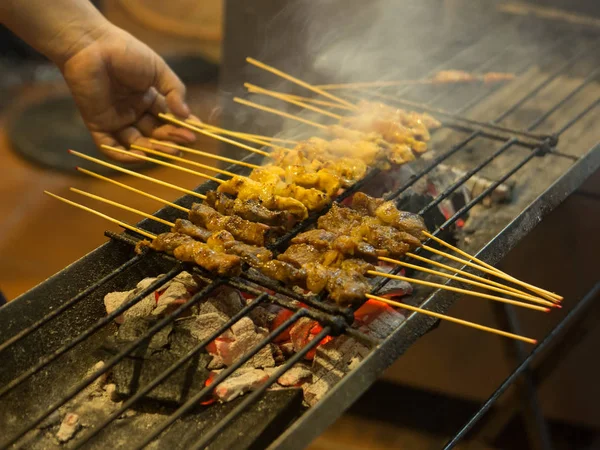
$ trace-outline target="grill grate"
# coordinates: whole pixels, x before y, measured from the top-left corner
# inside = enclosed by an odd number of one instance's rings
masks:
[[[323,421],[325,405],[330,405],[326,412],[331,415],[332,407],[339,411],[360,394],[385,366],[399,355],[420,335],[433,325],[434,320],[412,314],[403,325],[382,343],[351,328],[353,310],[336,306],[319,297],[305,298],[277,285],[256,279],[247,273],[236,279],[211,279],[199,268],[192,269],[162,254],[160,266],[171,266],[165,276],[155,281],[129,301],[23,371],[0,388],[0,401],[31,378],[41,373],[50,365],[108,325],[119,315],[186,269],[193,270],[207,285],[186,303],[154,325],[145,335],[128,345],[102,367],[71,387],[41,413],[3,441],[0,448],[9,448],[84,389],[194,305],[206,298],[219,286],[228,285],[252,295],[256,298],[220,328],[123,403],[121,407],[95,428],[76,439],[75,448],[80,448],[102,433],[108,425],[196,355],[234,323],[262,304],[273,303],[295,312],[292,316],[272,332],[240,360],[219,374],[212,384],[198,392],[140,440],[127,447],[137,449],[145,447],[207,396],[215,386],[240,367],[291,325],[301,318],[308,317],[319,322],[324,327],[318,335],[276,371],[261,388],[249,395],[224,418],[202,434],[191,448],[205,448],[252,404],[257,401],[276,380],[328,335],[346,334],[368,345],[371,350],[369,357],[352,373],[345,376],[325,399],[305,413],[276,443],[282,446],[300,447],[332,418]],[[479,173],[497,158],[516,147],[527,151],[517,163],[497,177],[495,182],[457,211],[432,233],[435,237],[454,224],[500,185],[536,158],[555,157],[573,164],[567,184],[574,185],[573,177],[579,178],[600,165],[597,151],[589,153],[585,159],[559,152],[556,148],[559,138],[574,125],[597,107],[600,99],[595,100],[571,118],[553,134],[534,133],[553,114],[589,85],[597,80],[600,69],[593,70],[574,88],[522,130],[499,125],[567,71],[589,51],[597,41],[593,38],[590,43],[573,55],[527,93],[489,123],[464,118],[462,114],[492,95],[498,88],[484,89],[447,116],[450,121],[443,125],[447,132],[468,134],[447,150],[441,153],[400,187],[387,195],[386,199],[395,199],[446,160],[464,151],[477,140],[484,140],[483,145],[501,142],[500,147],[473,167],[418,212],[424,214],[437,206],[463,186],[471,176]],[[131,257],[51,312],[16,333],[0,344],[0,354],[7,352],[54,320],[104,288],[120,275],[129,274],[137,266],[157,258],[157,255],[143,254]],[[438,311],[446,310],[453,296],[437,291],[425,299],[412,299],[414,303]],[[281,249],[294,236],[314,223],[319,216],[314,214],[272,245],[274,249]],[[536,55],[542,60],[575,37],[572,32],[554,42]],[[424,102],[409,104],[417,110],[432,111],[431,104],[444,104],[446,94],[439,94]],[[488,260],[497,259],[510,245],[501,250],[492,246],[501,244],[495,239],[481,252]],[[346,191],[337,201],[347,198],[380,173],[372,169],[365,179]],[[515,48],[510,46],[479,65],[480,70],[491,67]],[[115,243],[135,244],[132,234],[107,233]],[[160,225],[146,220],[140,223],[142,227],[153,232],[165,231]],[[468,48],[432,71],[444,69],[472,50]],[[156,214],[161,217],[174,218],[178,212],[170,208],[164,208]],[[201,193],[216,187],[210,181],[196,188]],[[374,293],[380,291],[390,280],[384,278],[374,286]],[[535,61],[528,61],[517,69],[517,73],[525,72]],[[195,199],[184,197],[175,202],[183,206],[189,204]],[[238,174],[247,170],[240,166],[233,166],[228,169]],[[300,299],[309,307],[300,309],[293,301]],[[261,287],[283,295],[272,295],[262,292]],[[258,161],[257,155],[250,155],[247,161]],[[340,389],[346,389],[344,399],[340,398]],[[502,36],[505,27],[495,32]],[[411,93],[407,87],[400,93]],[[520,223],[512,223],[513,229]]]

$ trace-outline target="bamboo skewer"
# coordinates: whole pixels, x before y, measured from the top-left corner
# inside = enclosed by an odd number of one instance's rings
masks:
[[[415,312],[458,324],[483,331],[535,345],[537,344],[537,340],[525,337],[475,323],[427,310],[403,303],[398,302],[370,294],[366,294],[366,297],[372,299],[385,303],[389,305]]]
[[[557,307],[557,305],[549,301],[532,297],[528,295],[523,295],[514,293],[508,290],[492,286],[488,284],[470,280],[459,276],[447,274],[439,271],[430,269],[420,266],[385,257],[379,257],[379,259],[385,261],[434,275],[469,284],[486,289],[498,292],[506,295],[510,295],[535,303],[551,307]]]
[[[203,173],[172,164],[152,158],[122,150],[112,147],[106,145],[102,145],[102,149],[103,148],[119,153],[126,154],[145,161],[151,162],[155,164],[171,168],[194,175],[199,176],[218,183],[222,183],[225,181]]]
[[[159,117],[163,119],[171,122],[183,127],[204,135],[209,136],[221,141],[247,150],[256,153],[260,154],[264,156],[269,156],[268,152],[263,151],[246,145],[242,143],[229,139],[219,135],[200,128],[189,124],[189,123],[179,120],[166,114],[160,113]]]
[[[355,109],[335,103],[303,96],[291,94],[284,94],[288,97],[295,100],[298,100],[305,103],[310,103],[318,105],[325,106],[333,108],[342,109],[348,111],[354,111]]]
[[[211,153],[198,150],[175,144],[169,142],[165,142],[153,139],[149,139],[150,143],[179,150],[188,153],[206,157],[221,161],[239,165],[250,168],[257,168],[261,166],[230,158],[225,157]]]
[[[481,293],[445,285],[407,277],[385,273],[386,272],[372,271],[368,271],[367,273],[374,276],[379,276],[408,282],[450,291],[473,296],[521,307],[544,312],[549,312],[550,308],[529,304],[496,296]]]
[[[539,297],[535,297],[532,295],[507,285],[502,284],[470,273],[445,264],[432,260],[422,257],[413,253],[407,252],[406,255],[412,258],[441,268],[449,271],[453,273],[457,273],[485,284],[488,284],[494,286],[531,298],[537,299]],[[560,304],[555,306],[560,307]]]
[[[80,204],[69,200],[49,192],[50,191],[44,191],[44,193],[58,200],[94,214],[107,220],[131,231],[133,231],[148,238],[152,239],[156,238],[156,235],[141,229],[128,224],[117,219],[111,217],[93,209]]]
[[[222,134],[251,142],[269,147],[280,148],[280,145],[275,144],[275,142],[285,141],[288,144],[297,144],[297,141],[290,141],[287,139],[278,139],[276,140],[267,136],[262,136],[257,134],[242,133],[238,131],[225,130],[227,129],[219,127],[213,125],[209,125],[205,123],[197,122],[191,119],[187,119],[186,122],[196,127],[204,128],[215,134]]]
[[[215,133],[220,134],[228,134],[240,136],[246,136],[254,138],[265,141],[280,142],[280,143],[297,144],[298,141],[287,139],[271,137],[271,136],[260,135],[247,133],[228,130],[223,128],[212,125],[205,124],[201,122],[190,119],[186,119],[186,122],[190,124],[195,126],[211,128],[219,131],[215,131]]]
[[[206,196],[198,193],[158,179],[129,170],[87,155],[81,153],[73,150],[68,150],[69,153],[84,159],[115,170],[142,179],[179,191],[183,193],[191,195],[201,199],[206,199]],[[81,168],[75,168],[81,171]]]
[[[519,285],[523,287],[529,288],[526,283],[508,276],[496,271],[487,268],[471,262],[467,260],[459,258],[449,254],[433,248],[426,245],[422,245],[422,248],[431,252],[447,258],[452,260],[469,266],[482,271],[489,274],[514,283]],[[559,301],[550,296],[540,293],[541,296],[555,303]]]
[[[328,127],[313,121],[288,113],[272,108],[239,98],[240,97],[235,97],[234,100],[236,102],[242,104],[264,111],[272,113],[280,116],[298,121],[312,126],[318,128],[323,129],[327,129]]]
[[[233,177],[237,175],[231,172],[217,168],[184,158],[158,151],[134,144],[130,147],[144,152],[164,158],[180,162],[198,167],[215,172],[221,174]]]
[[[555,301],[559,301],[563,300],[563,297],[551,292],[519,280],[499,270],[470,254],[438,238],[430,233],[423,231],[423,234],[429,238],[450,249],[475,262],[481,266],[496,273],[501,278],[508,277],[510,281],[521,285],[539,294],[552,297]]]
[[[84,169],[80,167],[75,168],[81,172],[88,175],[101,180],[106,181],[113,184],[138,194],[154,200],[158,202],[172,207],[184,212],[189,213],[189,209],[176,204],[133,187],[104,176],[98,174],[94,172]]]
[[[418,85],[443,84],[454,84],[433,79],[420,79],[410,80],[406,80],[393,80],[385,81],[363,82],[347,83],[329,84],[317,85],[317,87],[326,91],[335,90],[344,90],[342,89],[359,90],[372,88],[391,87],[399,86]]]
[[[246,61],[251,64],[262,69],[272,73],[294,83],[299,85],[316,93],[326,97],[338,103],[340,103],[351,108],[356,109],[355,105],[352,104],[347,101],[336,96],[326,91],[283,72],[273,67],[269,66],[250,57],[246,57]]]
[[[302,108],[308,109],[313,111],[339,120],[343,117],[338,114],[333,113],[300,101],[296,100],[285,94],[262,88],[249,83],[243,83],[250,93],[257,93],[265,95],[281,100],[291,103]]]
[[[120,203],[80,190],[76,188],[71,187],[70,190],[81,195],[83,195],[96,200],[119,208],[127,211],[132,212],[146,218],[153,220],[157,222],[171,227],[175,227],[175,224],[171,222],[136,209]]]

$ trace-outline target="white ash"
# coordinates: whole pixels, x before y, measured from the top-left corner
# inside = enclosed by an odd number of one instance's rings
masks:
[[[191,335],[200,341],[203,341],[208,338],[222,327],[226,323],[227,319],[217,312],[211,312],[192,317],[178,323],[181,327],[190,331]]]
[[[289,356],[293,355],[295,353],[294,348],[294,346],[292,342],[286,342],[284,343],[279,345],[279,349],[280,348],[284,355]]]
[[[233,341],[218,340],[215,342],[218,354],[222,359],[225,365],[229,366],[241,358],[255,347],[268,335],[268,330],[256,327],[250,318],[244,317],[234,324],[231,328],[234,339]],[[267,345],[259,350],[260,351],[243,366],[256,368],[273,367],[275,363],[271,350],[271,346]]]
[[[264,370],[256,369],[251,369],[243,371],[236,371],[219,384],[214,390],[214,394],[220,401],[227,402],[232,400],[243,394],[259,387],[267,381],[269,376]]]
[[[190,299],[191,295],[189,294],[188,289],[185,285],[179,282],[171,282],[165,291],[160,295],[158,300],[155,304],[155,307],[152,312],[153,315],[157,315],[168,314]]]
[[[80,426],[79,419],[79,415],[72,413],[68,413],[63,420],[58,431],[56,435],[57,439],[61,442],[66,442],[70,440],[75,434],[78,430]]]
[[[302,317],[293,325],[290,331],[290,336],[293,347],[296,352],[300,351],[311,340],[310,330],[318,323],[310,318]]]
[[[304,399],[311,406],[315,404],[347,373],[368,355],[369,349],[351,338],[342,335],[333,339],[317,348],[313,362],[312,369],[312,383],[307,383],[302,386],[304,391]]]
[[[194,276],[186,271],[183,271],[176,276],[173,281],[180,283],[184,285],[191,291],[197,291],[200,287]]]
[[[293,387],[298,386],[312,379],[312,371],[310,366],[304,363],[297,363],[290,369],[280,376],[277,381],[281,386],[288,387]]]
[[[226,366],[222,359],[219,355],[214,355],[212,359],[207,366],[207,369],[212,370],[217,370],[222,369]]]

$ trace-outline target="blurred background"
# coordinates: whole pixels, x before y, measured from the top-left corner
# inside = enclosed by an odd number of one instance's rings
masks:
[[[63,196],[71,185],[112,199],[124,194],[112,185],[76,175],[71,168],[77,163],[65,153],[69,147],[91,155],[96,152],[56,68],[4,29],[0,30],[0,290],[8,302],[106,241],[103,232],[112,227],[86,213],[42,196],[44,188]],[[252,55],[301,75],[332,64],[323,64],[323,51],[307,24],[317,20],[313,14],[302,15],[305,22],[292,22],[287,15],[308,9],[307,1],[251,0],[226,1],[206,0],[107,0],[93,2],[114,23],[132,33],[164,56],[188,87],[190,108],[201,120],[233,128],[274,127],[232,107],[231,100],[245,80],[243,57]],[[312,449],[420,449],[439,448],[508,375],[514,363],[497,338],[444,323],[415,344],[356,405],[312,445]],[[503,269],[543,287],[560,265],[561,280],[553,284],[570,301],[578,301],[600,277],[598,224],[600,220],[600,174],[596,174],[536,228],[503,262]],[[539,394],[544,414],[550,421],[556,449],[600,448],[597,433],[600,428],[600,370],[596,357],[600,343],[600,330],[596,329],[567,356],[540,388]],[[461,24],[468,10],[495,7],[499,3],[491,0],[427,0],[419,4],[429,4],[427,15],[411,14],[415,27],[426,28],[425,18],[436,24],[428,33],[432,41]],[[500,437],[492,425],[465,442],[461,448],[531,448],[518,415],[507,419]],[[366,24],[373,10],[384,11],[386,2],[323,1],[322,19],[331,15],[355,21],[354,27]],[[597,0],[550,0],[536,3],[600,23]],[[488,304],[458,302],[450,313],[474,321],[493,324],[496,316]],[[162,168],[139,167],[151,175],[186,187],[200,183],[196,178]],[[141,196],[127,196],[128,206],[152,212],[160,206]],[[359,70],[359,61],[337,66],[339,70],[325,77],[347,79],[347,73]],[[195,147],[212,152],[228,152],[211,140],[201,137]],[[529,335],[542,335],[550,328],[548,323],[527,323]],[[324,29],[329,43],[343,38],[343,32],[330,25]],[[407,19],[393,14],[387,19],[401,28]],[[152,192],[167,199],[175,196],[170,190],[158,188]],[[414,2],[403,2],[407,11],[415,9]],[[363,68],[362,79],[370,79],[367,68]],[[122,215],[123,219],[137,222],[135,216]],[[372,30],[385,38],[386,29]],[[141,187],[133,178],[129,184]],[[435,408],[435,420],[428,420]]]

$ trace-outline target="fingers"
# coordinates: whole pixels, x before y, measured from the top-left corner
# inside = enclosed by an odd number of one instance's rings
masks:
[[[187,118],[190,114],[190,110],[185,101],[186,90],[185,86],[172,70],[170,69],[162,58],[157,57],[156,64],[157,65],[156,69],[157,77],[155,87],[165,98],[170,111],[179,116]]]
[[[160,140],[170,140],[179,144],[188,144],[193,143],[196,139],[195,133],[188,129],[175,126],[172,124],[166,124],[155,117],[148,114],[145,114],[134,126],[145,136]]]
[[[95,132],[92,132],[92,136],[99,150],[109,158],[115,161],[123,163],[139,163],[140,159],[132,155],[131,156],[111,151],[101,146],[105,145],[123,150],[125,149],[115,138],[108,134]],[[142,154],[144,153],[136,150],[130,150],[131,153],[136,154]]]

